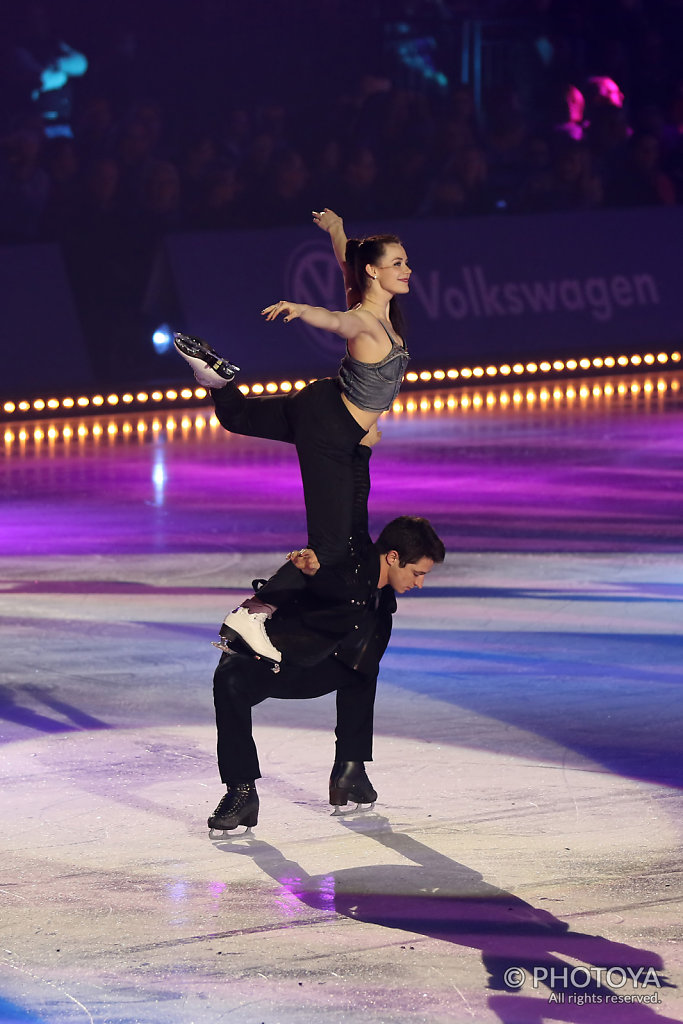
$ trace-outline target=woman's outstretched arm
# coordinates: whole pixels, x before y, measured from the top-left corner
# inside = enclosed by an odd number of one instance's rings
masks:
[[[299,318],[310,326],[336,334],[343,338],[350,340],[363,333],[369,333],[369,323],[365,318],[366,314],[359,313],[355,311],[331,311],[327,308],[292,302],[288,300],[281,300],[264,308],[262,314],[268,322],[274,320],[279,316],[284,315],[284,323]]]

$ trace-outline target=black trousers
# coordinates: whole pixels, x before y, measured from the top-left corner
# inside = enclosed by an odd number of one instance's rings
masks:
[[[346,558],[353,521],[355,484],[354,473],[354,454],[366,431],[354,418],[344,404],[337,380],[326,378],[314,382],[298,392],[285,396],[245,397],[234,382],[212,392],[218,420],[227,429],[236,433],[295,444],[300,464],[306,509],[308,538],[307,545],[315,551],[321,564],[333,564]]]
[[[343,761],[372,761],[373,726],[376,677],[367,677],[349,668],[332,655],[314,667],[306,668],[286,665],[275,675],[263,662],[247,655],[233,654],[222,656],[214,675],[214,701],[216,714],[218,767],[221,779],[225,784],[261,778],[257,752],[252,733],[252,708],[268,698],[306,700],[336,691],[337,714],[335,759]]]

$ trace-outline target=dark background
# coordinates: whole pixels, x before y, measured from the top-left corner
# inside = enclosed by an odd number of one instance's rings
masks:
[[[510,220],[504,232],[507,248],[529,245],[528,217],[548,217],[562,264],[571,232],[556,227],[556,216],[593,215],[599,250],[614,236],[612,211],[677,207],[683,200],[683,2],[679,0],[549,0],[467,3],[444,0],[298,0],[292,3],[179,0],[169,3],[36,2],[7,4],[0,45],[0,246],[40,247],[19,262],[33,271],[3,278],[4,300],[26,318],[19,342],[47,367],[60,350],[58,381],[91,379],[102,387],[165,375],[149,340],[159,317],[184,322],[187,306],[171,278],[162,303],[154,274],[168,239],[219,233],[239,239],[254,229],[265,246],[268,232],[307,224],[311,209],[332,206],[359,232],[398,222],[409,245],[411,220],[452,225],[452,237],[473,238],[472,220]],[[86,56],[88,69],[54,90],[37,94],[41,74],[65,45]],[[11,364],[3,376],[3,393],[30,386],[18,369],[16,325],[0,329],[0,348]],[[677,251],[657,251],[657,231],[643,233],[643,265],[678,259]],[[227,291],[259,275],[250,254],[249,265],[232,272]],[[566,104],[569,86],[585,100],[584,112],[572,121]],[[620,98],[596,92],[593,76],[613,81]],[[68,294],[55,304],[53,284],[64,275]],[[654,331],[652,345],[668,333]],[[231,265],[241,267],[238,248]]]

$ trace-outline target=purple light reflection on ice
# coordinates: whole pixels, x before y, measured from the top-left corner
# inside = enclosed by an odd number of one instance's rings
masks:
[[[453,393],[454,408],[446,408],[447,391],[441,408],[385,417],[382,442],[372,459],[371,527],[374,532],[395,515],[412,512],[429,516],[451,550],[534,551],[626,551],[679,550],[683,542],[683,476],[678,439],[683,431],[682,391],[675,391],[673,376],[666,392],[631,391],[632,378],[623,394],[556,403],[525,402],[464,407],[463,393]],[[76,444],[59,437],[51,444],[6,444],[3,468],[4,501],[0,524],[0,555],[286,551],[306,538],[300,473],[292,446],[232,435],[218,428],[176,430],[154,423],[150,414],[132,429],[94,434],[94,424]]]
[[[276,897],[276,902],[287,917],[293,917],[299,915],[302,902],[310,907],[333,915],[337,912],[335,904],[336,892],[336,884],[334,875],[330,874],[316,879],[314,888],[310,887],[312,881],[296,877],[279,879],[281,887]]]
[[[294,877],[280,879],[280,886],[275,896],[275,903],[286,918],[292,918],[300,914],[301,901],[300,896],[302,889],[302,882],[301,878]]]
[[[156,449],[152,473],[152,478],[154,490],[154,506],[159,507],[164,504],[165,494],[165,487],[167,478],[167,474],[163,449]]]
[[[321,877],[319,884],[319,892],[321,904],[324,909],[334,910],[336,886],[334,875],[330,874]]]
[[[174,903],[185,903],[188,899],[188,891],[189,887],[187,882],[183,881],[177,881],[172,883],[168,883],[166,887],[169,899]]]

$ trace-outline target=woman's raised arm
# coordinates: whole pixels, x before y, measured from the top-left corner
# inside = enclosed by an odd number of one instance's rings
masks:
[[[315,224],[329,234],[335,256],[340,267],[343,273],[345,271],[346,263],[346,247],[347,239],[344,228],[342,218],[329,208],[325,208],[321,211],[313,211],[313,219]]]
[[[343,275],[346,299],[350,309],[362,300],[358,285],[353,272],[346,261],[347,238],[344,227],[342,217],[329,208],[325,208],[321,211],[313,211],[313,219],[315,224],[330,235],[333,251]]]

